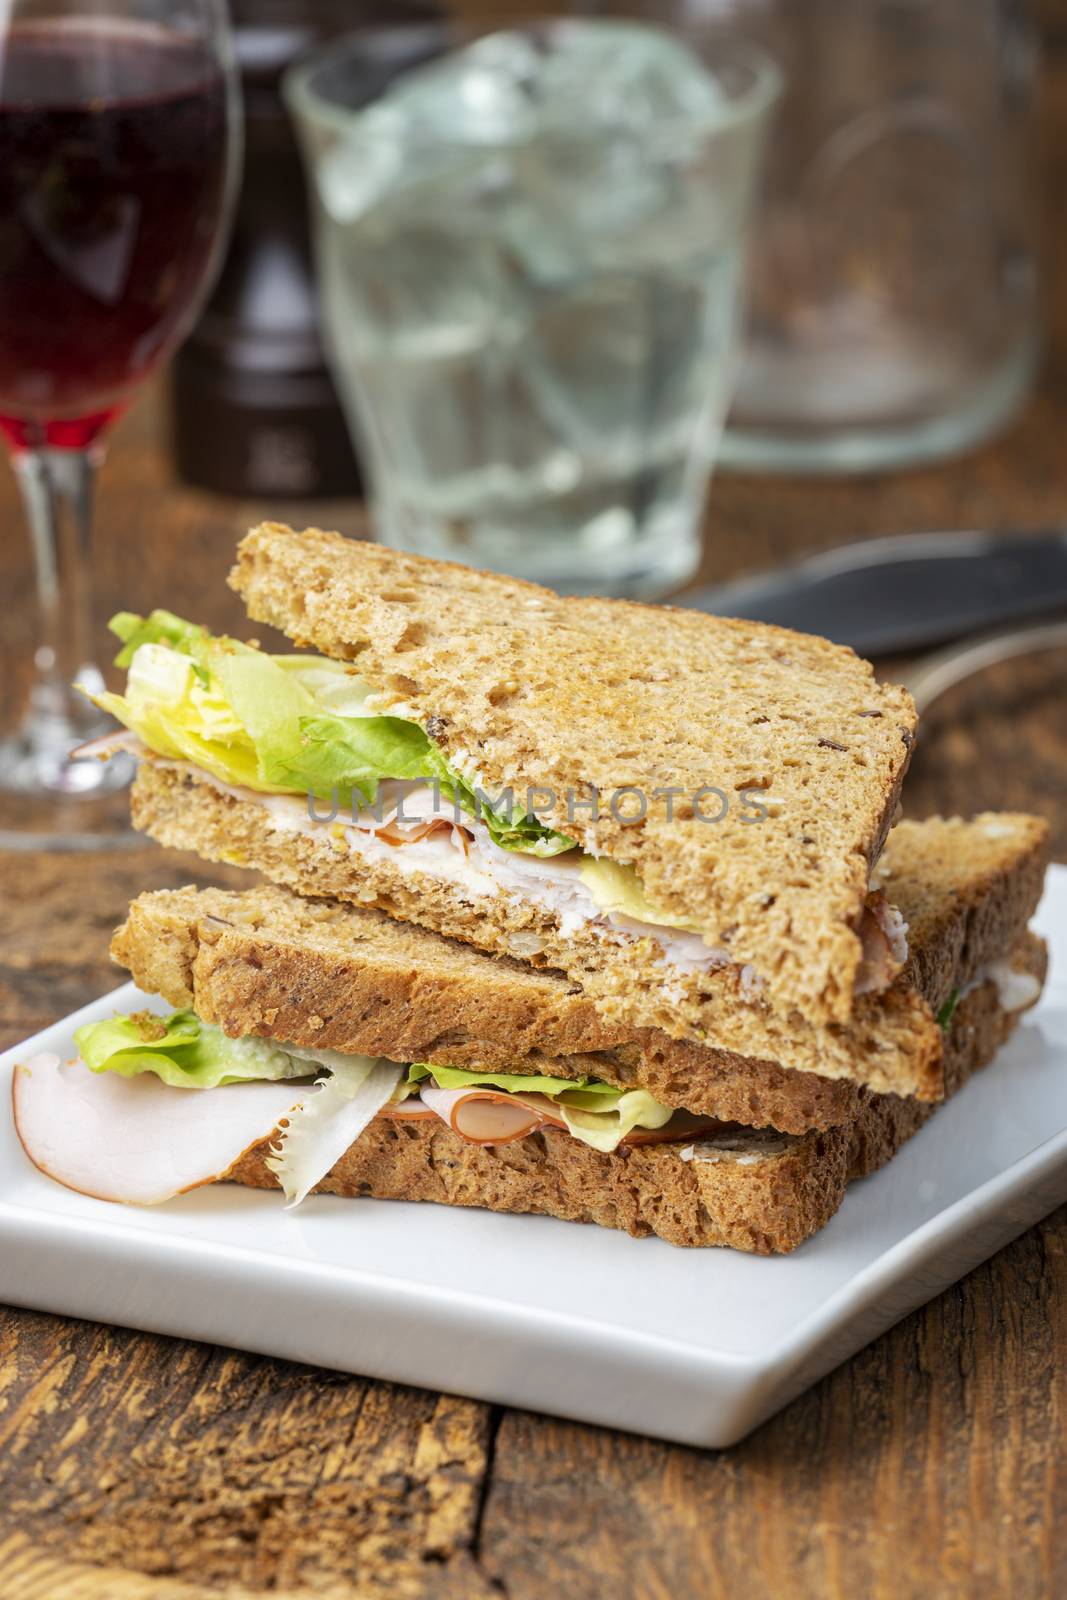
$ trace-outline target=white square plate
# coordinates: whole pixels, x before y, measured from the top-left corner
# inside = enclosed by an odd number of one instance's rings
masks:
[[[1067,1198],[1067,868],[1053,868],[1037,925],[1054,947],[1053,971],[1046,996],[999,1058],[941,1110],[882,1172],[855,1185],[830,1225],[790,1257],[762,1259],[723,1250],[689,1251],[592,1227],[433,1206],[313,1197],[291,1214],[274,1194],[219,1185],[150,1210],[117,1207],[69,1192],[37,1174],[21,1152],[8,1111],[0,1117],[0,1299],[11,1303],[203,1340],[577,1418],[705,1447],[731,1444],[911,1310],[930,1299]],[[130,984],[0,1057],[0,1095],[8,1105],[13,1063],[43,1049],[70,1056],[74,1026],[145,1003]]]

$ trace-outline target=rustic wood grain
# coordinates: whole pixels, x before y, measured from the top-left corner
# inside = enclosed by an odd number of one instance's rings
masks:
[[[700,1453],[513,1412],[503,1419],[481,1535],[489,1570],[507,1585],[508,1600],[536,1600],[550,1574],[569,1594],[596,1595],[598,1575],[627,1573],[634,1593],[655,1597],[827,1595],[883,1600],[922,1595],[1032,1596],[1062,1593],[1067,1576],[1067,1519],[1062,1374],[1067,1353],[1063,1308],[1067,1284],[1063,1215],[1044,1224],[837,1371],[733,1451]]]
[[[428,1566],[441,1575],[440,1593],[475,1598],[493,1590],[470,1556],[486,1465],[488,1408],[467,1401],[315,1372],[307,1368],[25,1312],[0,1325],[4,1409],[0,1415],[0,1494],[7,1537],[32,1534],[21,1591],[5,1580],[4,1596],[33,1595],[37,1567],[53,1559],[169,1580],[200,1594],[205,1586],[256,1594],[267,1591],[408,1596],[422,1594]],[[95,1593],[109,1593],[102,1577]]]
[[[0,1600],[346,1600],[366,1596],[600,1600],[600,1596],[697,1597],[1034,1597],[1067,1594],[1067,1349],[1067,1212],[1059,1212],[863,1352],[730,1452],[706,1453],[270,1360],[23,1311],[0,1310]],[[955,526],[1039,526],[1063,519],[1067,424],[1067,69],[1058,64],[1045,85],[1046,180],[1052,225],[1050,351],[1040,395],[1005,439],[954,466],[835,483],[721,478],[710,506],[704,578],[720,577],[859,535]],[[265,512],[360,531],[360,507],[238,504],[175,486],[160,447],[164,420],[157,392],[119,427],[102,481],[95,563],[100,621],[113,609],[166,603],[218,627],[239,627],[240,607],[222,584],[236,535]],[[248,878],[147,848],[100,858],[34,856],[0,861],[0,896],[7,932],[0,961],[0,1046],[26,1035],[121,980],[106,960],[107,936],[133,893],[147,887]],[[1017,804],[1051,816],[1059,858],[1067,859],[1067,743],[1063,656],[999,669],[946,703],[925,728],[906,791],[911,814]],[[0,591],[5,597],[3,708],[12,715],[33,635],[27,547],[6,469],[2,469]],[[1067,4],[1046,0],[1042,10],[1067,60]]]

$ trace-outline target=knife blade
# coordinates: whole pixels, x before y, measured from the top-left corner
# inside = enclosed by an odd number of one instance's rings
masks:
[[[865,656],[918,650],[1009,622],[1067,610],[1067,528],[1026,533],[954,532],[891,536],[846,545],[760,574],[679,596],[675,603],[720,615],[772,623],[824,636]]]

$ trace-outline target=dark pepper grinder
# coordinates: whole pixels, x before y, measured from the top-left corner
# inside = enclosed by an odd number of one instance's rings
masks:
[[[294,59],[337,34],[368,26],[440,20],[440,5],[391,0],[359,4],[354,0],[230,0],[245,112],[244,174],[228,253],[213,293],[199,321],[172,365],[173,439],[178,473],[190,484],[240,496],[347,497],[361,493],[359,468],[321,346],[308,225],[308,203],[300,156],[280,94],[280,78]]]

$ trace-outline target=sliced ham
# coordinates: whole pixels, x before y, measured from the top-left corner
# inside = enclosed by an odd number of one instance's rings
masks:
[[[130,1079],[113,1072],[95,1074],[79,1060],[61,1062],[58,1056],[44,1053],[16,1067],[13,1079],[14,1122],[25,1153],[37,1169],[72,1190],[103,1200],[150,1205],[223,1178],[247,1150],[270,1136],[310,1091],[291,1082],[255,1082],[212,1089],[179,1089],[164,1084],[151,1072]]]
[[[551,1099],[541,1094],[519,1094],[487,1088],[445,1090],[423,1084],[420,1101],[467,1142],[488,1145],[509,1143],[526,1136],[542,1126],[552,1126],[566,1131],[567,1125]],[[627,1145],[672,1142],[704,1134],[720,1126],[715,1119],[678,1110],[667,1124],[657,1129],[634,1129],[619,1142]],[[396,1115],[400,1108],[392,1107],[389,1114]]]
[[[409,1097],[402,1101],[393,1103],[384,1108],[380,1115],[392,1119],[406,1121],[412,1121],[433,1119],[436,1115],[419,1097]]]
[[[884,991],[894,980],[908,958],[907,925],[899,911],[888,902],[883,892],[875,891],[868,898],[856,930],[862,945],[861,961],[855,978],[854,991],[857,995]]]
[[[524,1098],[491,1089],[453,1090],[424,1086],[421,1091],[422,1101],[450,1127],[452,1131],[469,1142],[480,1144],[505,1144],[524,1137],[543,1123],[552,1120],[559,1126],[564,1126],[557,1115],[551,1119],[540,1108],[524,1103]]]
[[[105,760],[122,750],[141,759],[146,753],[146,748],[138,736],[129,730],[119,729],[82,744],[71,752],[71,760],[95,758]]]
[[[367,830],[373,833],[377,839],[394,846],[412,845],[432,836],[451,836],[452,843],[466,856],[469,852],[469,836],[463,828],[455,827],[451,821],[436,819],[407,826],[401,825],[394,820],[381,826]]]

